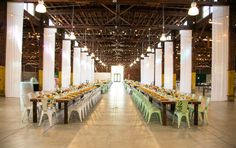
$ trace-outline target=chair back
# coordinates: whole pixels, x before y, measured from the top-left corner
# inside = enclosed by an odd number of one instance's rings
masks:
[[[200,105],[202,109],[207,110],[208,109],[209,101],[210,103],[210,98],[209,97],[205,98],[207,97],[202,97],[201,101],[201,105]]]
[[[36,97],[35,93],[31,92],[27,94],[29,100],[35,98],[36,98]]]
[[[48,109],[48,98],[45,97],[41,99],[42,106],[42,110],[45,111]]]
[[[188,110],[188,100],[179,100],[176,102],[176,106],[175,109],[177,112],[186,113]]]

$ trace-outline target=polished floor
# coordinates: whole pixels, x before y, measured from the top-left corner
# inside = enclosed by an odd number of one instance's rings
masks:
[[[179,130],[176,124],[173,126],[170,124],[164,127],[160,125],[158,120],[153,118],[150,124],[146,124],[143,120],[142,116],[130,97],[125,91],[121,83],[114,83],[108,93],[102,96],[102,99],[92,111],[85,121],[79,122],[76,115],[67,126],[63,124],[63,117],[59,115],[59,119],[53,121],[57,122],[50,128],[48,125],[48,121],[44,121],[41,127],[35,124],[26,121],[22,123],[21,118],[18,99],[10,98],[0,98],[0,148],[83,148],[160,148],[180,147],[183,148],[193,148],[197,147],[202,148],[231,148],[236,147],[236,103],[232,102],[211,102],[209,112],[209,125],[203,124],[196,126],[191,125],[189,130],[184,123]]]

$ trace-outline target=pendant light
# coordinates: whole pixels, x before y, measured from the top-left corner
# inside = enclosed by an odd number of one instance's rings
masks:
[[[164,4],[163,7],[163,26],[162,27],[163,31],[161,36],[160,41],[166,41],[167,39],[166,38],[166,34],[164,32],[164,27],[165,29],[164,22]]]
[[[74,26],[73,26],[74,12],[74,7],[73,5],[72,16],[72,21],[71,25],[72,27],[72,31],[70,33],[70,40],[75,40],[76,38],[76,37],[73,31]]]
[[[141,52],[142,50],[141,59],[144,59],[143,48],[143,41],[142,44],[142,48]]]
[[[138,48],[137,50],[137,56],[136,61],[139,62],[138,52]]]
[[[82,51],[87,52],[88,50],[88,49],[86,45],[86,28],[85,31],[85,43],[84,50]]]
[[[94,59],[95,55],[92,51],[91,56],[92,59],[93,57]]]
[[[195,16],[199,14],[199,9],[197,7],[197,3],[193,1],[191,4],[191,6],[188,11],[188,15],[193,16]]]
[[[99,60],[98,56],[95,58],[95,61],[99,61]],[[98,48],[96,51],[97,55],[98,55]]]
[[[95,55],[93,51],[90,56],[91,56],[92,59],[96,58],[95,57]],[[94,49],[94,42],[92,42],[92,49]]]
[[[100,55],[100,59],[99,63],[101,64],[102,63],[101,58],[101,52]]]
[[[38,4],[36,6],[36,10],[35,8],[36,12],[41,13],[46,13],[46,8],[44,4],[44,0],[38,0]]]
[[[150,27],[149,29],[149,36],[148,34],[149,40],[149,44],[147,49],[147,53],[151,53],[150,40]]]

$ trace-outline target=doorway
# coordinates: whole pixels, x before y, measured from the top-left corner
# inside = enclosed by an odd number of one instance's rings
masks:
[[[112,81],[117,82],[121,82],[121,74],[119,73],[114,73],[114,78],[113,76],[114,80]]]
[[[111,67],[112,81],[115,82],[122,82],[124,78],[124,66],[119,65],[117,66],[113,66]]]

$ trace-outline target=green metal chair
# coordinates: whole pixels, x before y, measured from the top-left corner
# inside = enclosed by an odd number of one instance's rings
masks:
[[[182,117],[186,116],[185,117],[187,121],[188,127],[190,128],[189,114],[188,105],[188,100],[178,100],[176,103],[175,107],[175,111],[173,116],[172,125],[174,124],[174,119],[176,115],[178,119],[178,127],[179,129],[180,125]]]
[[[198,100],[202,102],[201,103],[198,108],[198,116],[201,122],[202,120],[203,122],[203,118],[205,119],[207,124],[208,124],[208,111],[210,100],[210,98],[209,97],[205,98],[207,97],[202,97],[201,100]],[[193,117],[194,113],[194,109],[192,108],[190,108],[191,118]]]

